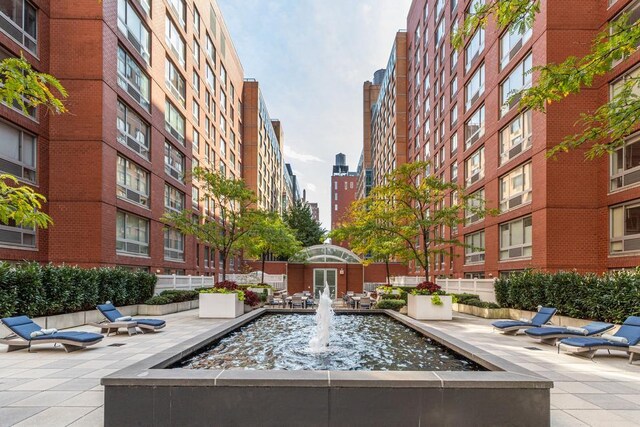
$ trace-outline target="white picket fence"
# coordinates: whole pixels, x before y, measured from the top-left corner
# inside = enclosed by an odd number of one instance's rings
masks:
[[[436,282],[444,290],[449,293],[466,293],[477,294],[482,301],[492,302],[496,302],[494,287],[495,279],[450,279],[437,279]]]
[[[212,287],[214,284],[214,276],[206,276],[158,275],[158,280],[155,287],[155,293],[156,295],[165,290],[173,289],[182,290],[191,290],[201,287]],[[260,282],[261,278],[261,272],[253,272],[248,274],[226,274],[226,280],[234,281],[239,284],[256,284]],[[264,274],[264,283],[270,285],[276,290],[286,290],[287,286],[286,275],[278,275]],[[222,275],[220,275],[218,280],[222,280]]]

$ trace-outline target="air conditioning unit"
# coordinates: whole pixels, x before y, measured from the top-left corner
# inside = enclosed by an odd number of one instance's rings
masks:
[[[522,204],[522,195],[520,195],[513,198],[508,201],[508,205],[509,209],[511,209]]]
[[[141,199],[140,194],[136,192],[129,189],[127,189],[126,194],[127,199],[132,201],[136,203],[140,203]]]

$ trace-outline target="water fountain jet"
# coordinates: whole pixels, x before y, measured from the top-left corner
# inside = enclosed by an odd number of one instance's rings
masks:
[[[315,317],[316,319],[316,332],[314,337],[309,342],[309,348],[311,352],[316,353],[326,352],[328,345],[334,313],[332,307],[332,300],[328,283],[325,281],[325,286],[320,298]]]

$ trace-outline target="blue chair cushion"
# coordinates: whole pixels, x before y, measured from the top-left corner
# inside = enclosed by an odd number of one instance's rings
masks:
[[[147,325],[152,326],[157,328],[158,327],[164,326],[166,322],[164,320],[154,319],[132,319],[135,321],[139,324]]]
[[[583,335],[578,332],[570,330],[564,327],[536,327],[525,330],[525,334],[536,337],[543,337],[561,334],[583,336]],[[610,323],[598,322],[593,322],[581,327],[588,331],[587,336],[601,333],[613,327],[614,325]]]
[[[123,317],[123,315],[111,304],[102,304],[97,306],[97,309],[111,322],[115,322],[117,318]]]
[[[638,344],[640,341],[640,317],[636,316],[629,316],[618,330],[614,335],[621,337],[625,337],[631,346]]]
[[[541,326],[549,322],[552,317],[556,312],[556,309],[551,307],[542,307],[531,320],[531,323],[536,326]]]
[[[504,329],[512,327],[520,326],[524,327],[531,326],[533,325],[530,323],[525,322],[517,320],[500,320],[502,321],[497,321],[492,323],[492,326],[499,329]]]
[[[602,338],[592,337],[572,337],[563,339],[560,342],[567,345],[578,347],[591,348],[596,347],[613,346],[623,348],[628,348],[629,344],[625,344],[623,343],[610,341]]]
[[[32,321],[29,317],[25,316],[15,316],[17,317],[5,318],[1,319],[2,323],[8,327],[11,331],[22,338],[26,340],[31,340],[30,334],[35,331],[38,331],[42,329],[42,327]]]
[[[88,332],[76,331],[65,331],[61,332],[57,332],[53,334],[40,336],[30,339],[34,342],[39,340],[60,339],[75,341],[81,343],[96,342],[102,340],[103,336],[100,334]]]

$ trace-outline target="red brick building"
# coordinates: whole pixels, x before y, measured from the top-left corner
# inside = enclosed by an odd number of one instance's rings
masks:
[[[358,174],[354,172],[349,172],[349,167],[346,162],[346,156],[340,153],[336,155],[336,163],[333,167],[333,172],[331,178],[331,229],[335,229],[339,227],[343,219],[347,213],[351,204],[356,198],[358,182]],[[335,244],[346,247],[344,242],[336,242]]]
[[[14,173],[49,199],[44,209],[55,221],[48,230],[30,230],[9,225],[0,225],[0,259],[79,264],[83,266],[116,265],[167,273],[213,274],[216,263],[214,252],[162,224],[159,219],[165,211],[190,208],[213,215],[216,208],[208,201],[200,200],[198,185],[187,174],[196,165],[220,170],[229,177],[242,177],[242,113],[243,71],[216,3],[203,0],[170,0],[166,1],[132,0],[77,1],[65,0],[7,0],[0,3],[0,54],[5,57],[23,54],[36,70],[55,75],[69,92],[67,115],[53,116],[40,108],[30,116],[8,106],[0,106],[0,171]]]
[[[532,30],[522,34],[498,30],[492,21],[472,35],[460,53],[452,50],[449,37],[471,6],[481,0],[414,0],[409,11],[407,29],[407,123],[408,141],[406,153],[408,161],[429,160],[432,164],[429,172],[458,183],[468,192],[482,197],[489,208],[500,208],[500,215],[483,219],[469,215],[465,224],[456,230],[443,230],[448,236],[456,236],[475,248],[456,248],[454,257],[441,256],[434,260],[431,275],[447,277],[493,277],[531,267],[548,270],[573,269],[598,272],[637,266],[640,260],[640,189],[637,176],[640,165],[636,151],[640,134],[630,137],[627,146],[606,157],[586,162],[583,149],[560,155],[557,160],[547,160],[545,152],[573,132],[580,113],[591,111],[608,100],[621,78],[638,73],[639,51],[616,65],[610,74],[579,94],[550,105],[546,114],[519,110],[516,102],[507,103],[510,92],[532,84],[531,67],[586,54],[595,35],[622,12],[630,12],[632,21],[640,18],[640,2],[636,0],[599,1],[587,0],[543,1]],[[413,273],[421,272],[414,266],[409,267]]]

